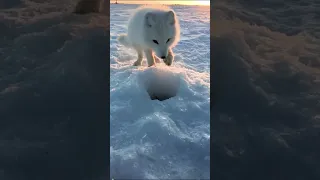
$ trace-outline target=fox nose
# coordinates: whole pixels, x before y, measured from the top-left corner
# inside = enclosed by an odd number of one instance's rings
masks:
[[[165,59],[166,57],[165,56],[161,56],[161,59]]]

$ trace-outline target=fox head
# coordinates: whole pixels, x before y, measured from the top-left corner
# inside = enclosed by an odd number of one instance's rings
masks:
[[[145,41],[148,46],[153,50],[156,56],[164,60],[168,55],[168,52],[169,48],[175,46],[179,40],[180,32],[180,27],[175,12],[171,10],[168,10],[164,12],[150,12],[146,13],[145,18]]]

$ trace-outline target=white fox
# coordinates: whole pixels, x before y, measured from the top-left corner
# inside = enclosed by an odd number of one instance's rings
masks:
[[[174,55],[171,49],[177,44],[180,39],[180,26],[176,15],[174,11],[165,6],[142,6],[136,10],[129,20],[128,25],[128,34],[120,35],[117,40],[123,45],[127,47],[130,47],[136,50],[138,55],[138,59],[134,62],[133,66],[140,66],[142,62],[143,55],[143,51],[146,57],[149,67],[155,65],[155,60],[158,64],[160,62],[158,58],[163,59],[164,63],[169,66],[171,65],[174,59]]]

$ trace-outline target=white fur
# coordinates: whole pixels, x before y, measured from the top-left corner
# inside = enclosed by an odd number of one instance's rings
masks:
[[[163,61],[169,66],[171,65],[174,59],[174,55],[171,49],[177,44],[180,39],[180,27],[178,19],[174,11],[165,6],[148,6],[143,6],[137,9],[133,14],[129,20],[128,25],[128,33],[119,36],[118,41],[124,46],[133,48],[137,51],[138,57],[137,61],[135,61],[134,65],[137,66],[141,65],[143,54],[145,54],[149,67],[155,64],[155,59],[158,63],[160,58],[163,58]],[[157,40],[156,44],[153,40]],[[169,37],[171,39],[168,41]]]

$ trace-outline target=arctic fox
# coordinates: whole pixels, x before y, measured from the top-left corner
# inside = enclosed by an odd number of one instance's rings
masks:
[[[128,33],[119,36],[118,40],[123,46],[130,47],[136,50],[138,55],[138,59],[134,62],[133,66],[140,66],[142,62],[143,55],[143,51],[146,57],[149,67],[155,64],[155,60],[158,64],[160,62],[158,58],[162,59],[166,65],[170,66],[174,59],[174,55],[172,49],[178,42],[180,38],[180,27],[177,16],[173,10],[165,6],[142,6],[136,10],[129,20],[128,25]]]

